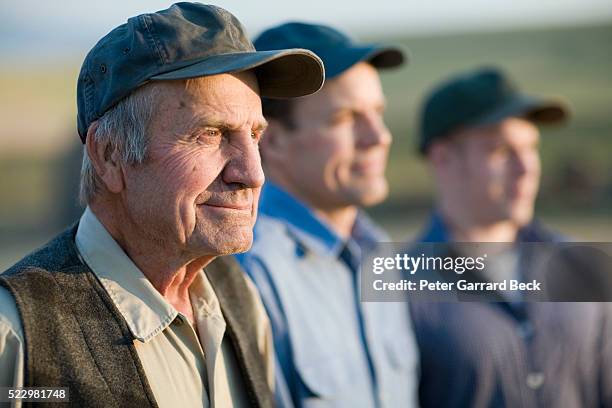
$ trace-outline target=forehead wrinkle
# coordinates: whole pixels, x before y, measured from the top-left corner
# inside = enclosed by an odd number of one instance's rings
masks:
[[[188,121],[186,125],[188,129],[208,127],[214,127],[225,128],[231,130],[239,130],[247,126],[251,129],[258,130],[264,130],[267,126],[267,122],[263,116],[258,118],[246,112],[242,114],[234,114],[219,110],[211,111],[205,111],[194,115],[191,120]]]
[[[181,86],[180,94],[175,99],[174,105],[180,118],[175,119],[186,123],[185,127],[204,126],[222,126],[229,129],[239,129],[248,125],[253,128],[264,128],[268,125],[262,115],[259,94],[254,89],[246,90],[242,87],[235,86],[236,81],[240,80],[244,86],[248,85],[242,78],[229,78],[234,75],[224,74],[218,76],[204,77],[185,81]]]
[[[386,105],[386,100],[382,91],[370,92],[364,92],[356,91],[346,86],[334,86],[311,96],[303,97],[305,103],[304,106],[305,110],[312,113],[319,112],[324,115],[333,115],[338,112],[345,111],[364,112],[373,109],[385,109]]]

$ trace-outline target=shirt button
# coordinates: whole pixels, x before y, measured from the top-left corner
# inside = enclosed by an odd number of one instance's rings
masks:
[[[535,390],[541,387],[544,381],[544,374],[540,372],[532,372],[527,375],[526,382],[528,387],[534,390]]]
[[[178,326],[182,326],[184,322],[184,318],[180,315],[176,315],[178,316],[174,319],[175,324]]]

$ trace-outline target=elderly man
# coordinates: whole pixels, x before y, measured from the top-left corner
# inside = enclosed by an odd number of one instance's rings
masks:
[[[278,361],[277,394],[281,406],[314,407],[408,407],[415,405],[417,360],[413,335],[405,304],[361,304],[358,289],[360,253],[371,249],[386,238],[359,208],[381,202],[386,196],[388,187],[384,174],[391,136],[383,121],[385,102],[377,69],[398,66],[404,61],[400,49],[354,43],[344,34],[326,26],[297,23],[289,23],[264,31],[255,42],[257,49],[271,50],[287,47],[302,47],[316,52],[324,61],[328,80],[322,90],[314,95],[289,101],[264,100],[263,107],[269,126],[260,147],[268,181],[264,187],[252,251],[239,258],[259,289],[271,319]]]
[[[259,192],[264,180],[257,144],[266,125],[259,97],[294,97],[318,91],[323,81],[322,63],[313,53],[303,50],[256,52],[236,17],[221,8],[193,3],[179,3],[163,11],[133,17],[102,38],[85,58],[77,84],[78,132],[85,146],[82,175],[82,197],[88,206],[78,223],[1,275],[0,306],[0,385],[14,387],[68,387],[70,403],[75,406],[131,406],[194,407],[271,406],[271,340],[263,306],[236,264],[228,261],[210,263],[218,256],[247,250],[251,244]]]
[[[526,303],[517,291],[507,291],[495,302],[413,302],[410,308],[421,355],[420,404],[424,407],[596,407],[612,404],[612,349],[605,339],[612,335],[609,312],[603,303]],[[536,269],[525,242],[558,242],[564,238],[534,221],[534,204],[540,180],[539,132],[536,125],[559,122],[567,117],[566,109],[560,103],[523,94],[498,68],[483,68],[456,76],[435,88],[425,102],[421,125],[420,152],[425,156],[432,171],[436,190],[436,206],[431,221],[418,240],[422,242],[499,242],[516,243],[490,259],[479,280],[498,282],[511,279],[524,280]]]

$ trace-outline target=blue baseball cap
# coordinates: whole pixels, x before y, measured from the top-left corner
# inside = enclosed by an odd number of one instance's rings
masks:
[[[433,89],[427,97],[421,114],[418,151],[425,155],[433,142],[450,137],[454,131],[465,128],[494,124],[512,116],[523,117],[535,123],[542,124],[559,123],[569,118],[569,108],[562,101],[542,98],[523,93],[508,77],[502,70],[494,67],[484,67],[452,77]]]
[[[305,48],[315,53],[323,60],[327,79],[333,78],[357,63],[364,61],[368,62],[377,68],[390,68],[402,65],[406,59],[405,53],[401,48],[393,46],[383,46],[379,44],[360,44],[355,42],[345,34],[329,26],[299,22],[290,22],[264,30],[254,41],[255,48],[260,51],[269,50],[277,50],[287,48]]]
[[[133,17],[104,36],[88,53],[82,65],[77,84],[77,124],[79,136],[84,144],[89,126],[109,109],[137,88],[151,81],[187,79],[204,76],[253,70],[258,80],[261,96],[281,98],[303,96],[318,91],[324,82],[324,69],[322,61],[312,52],[304,49],[286,49],[271,51],[256,51],[237,18],[227,11],[219,7],[197,3],[180,2],[160,11]]]

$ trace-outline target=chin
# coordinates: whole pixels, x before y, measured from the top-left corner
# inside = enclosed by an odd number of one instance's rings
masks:
[[[532,220],[533,218],[533,211],[522,211],[516,214],[515,215],[514,213],[512,218],[517,225],[521,227],[528,225]]]
[[[244,231],[237,232],[234,234],[232,234],[230,239],[225,240],[217,247],[221,255],[228,255],[238,253],[246,252],[251,248],[253,241],[253,235],[252,230],[253,229],[249,228]]]
[[[253,235],[252,228],[247,227],[237,229],[233,228],[218,232],[212,239],[207,239],[205,244],[208,253],[212,253],[216,256],[221,256],[234,254],[248,251],[251,248],[253,240]]]
[[[522,227],[528,224],[532,221],[534,213],[533,206],[527,205],[515,205],[510,208],[509,217],[514,223],[520,227]]]
[[[252,241],[247,241],[249,242],[244,241],[227,242],[219,243],[214,248],[217,256],[231,255],[248,251],[252,245]]]
[[[387,198],[388,194],[388,185],[386,181],[383,181],[370,184],[364,188],[359,190],[359,196],[356,204],[363,207],[368,207],[376,205],[382,202]]]

